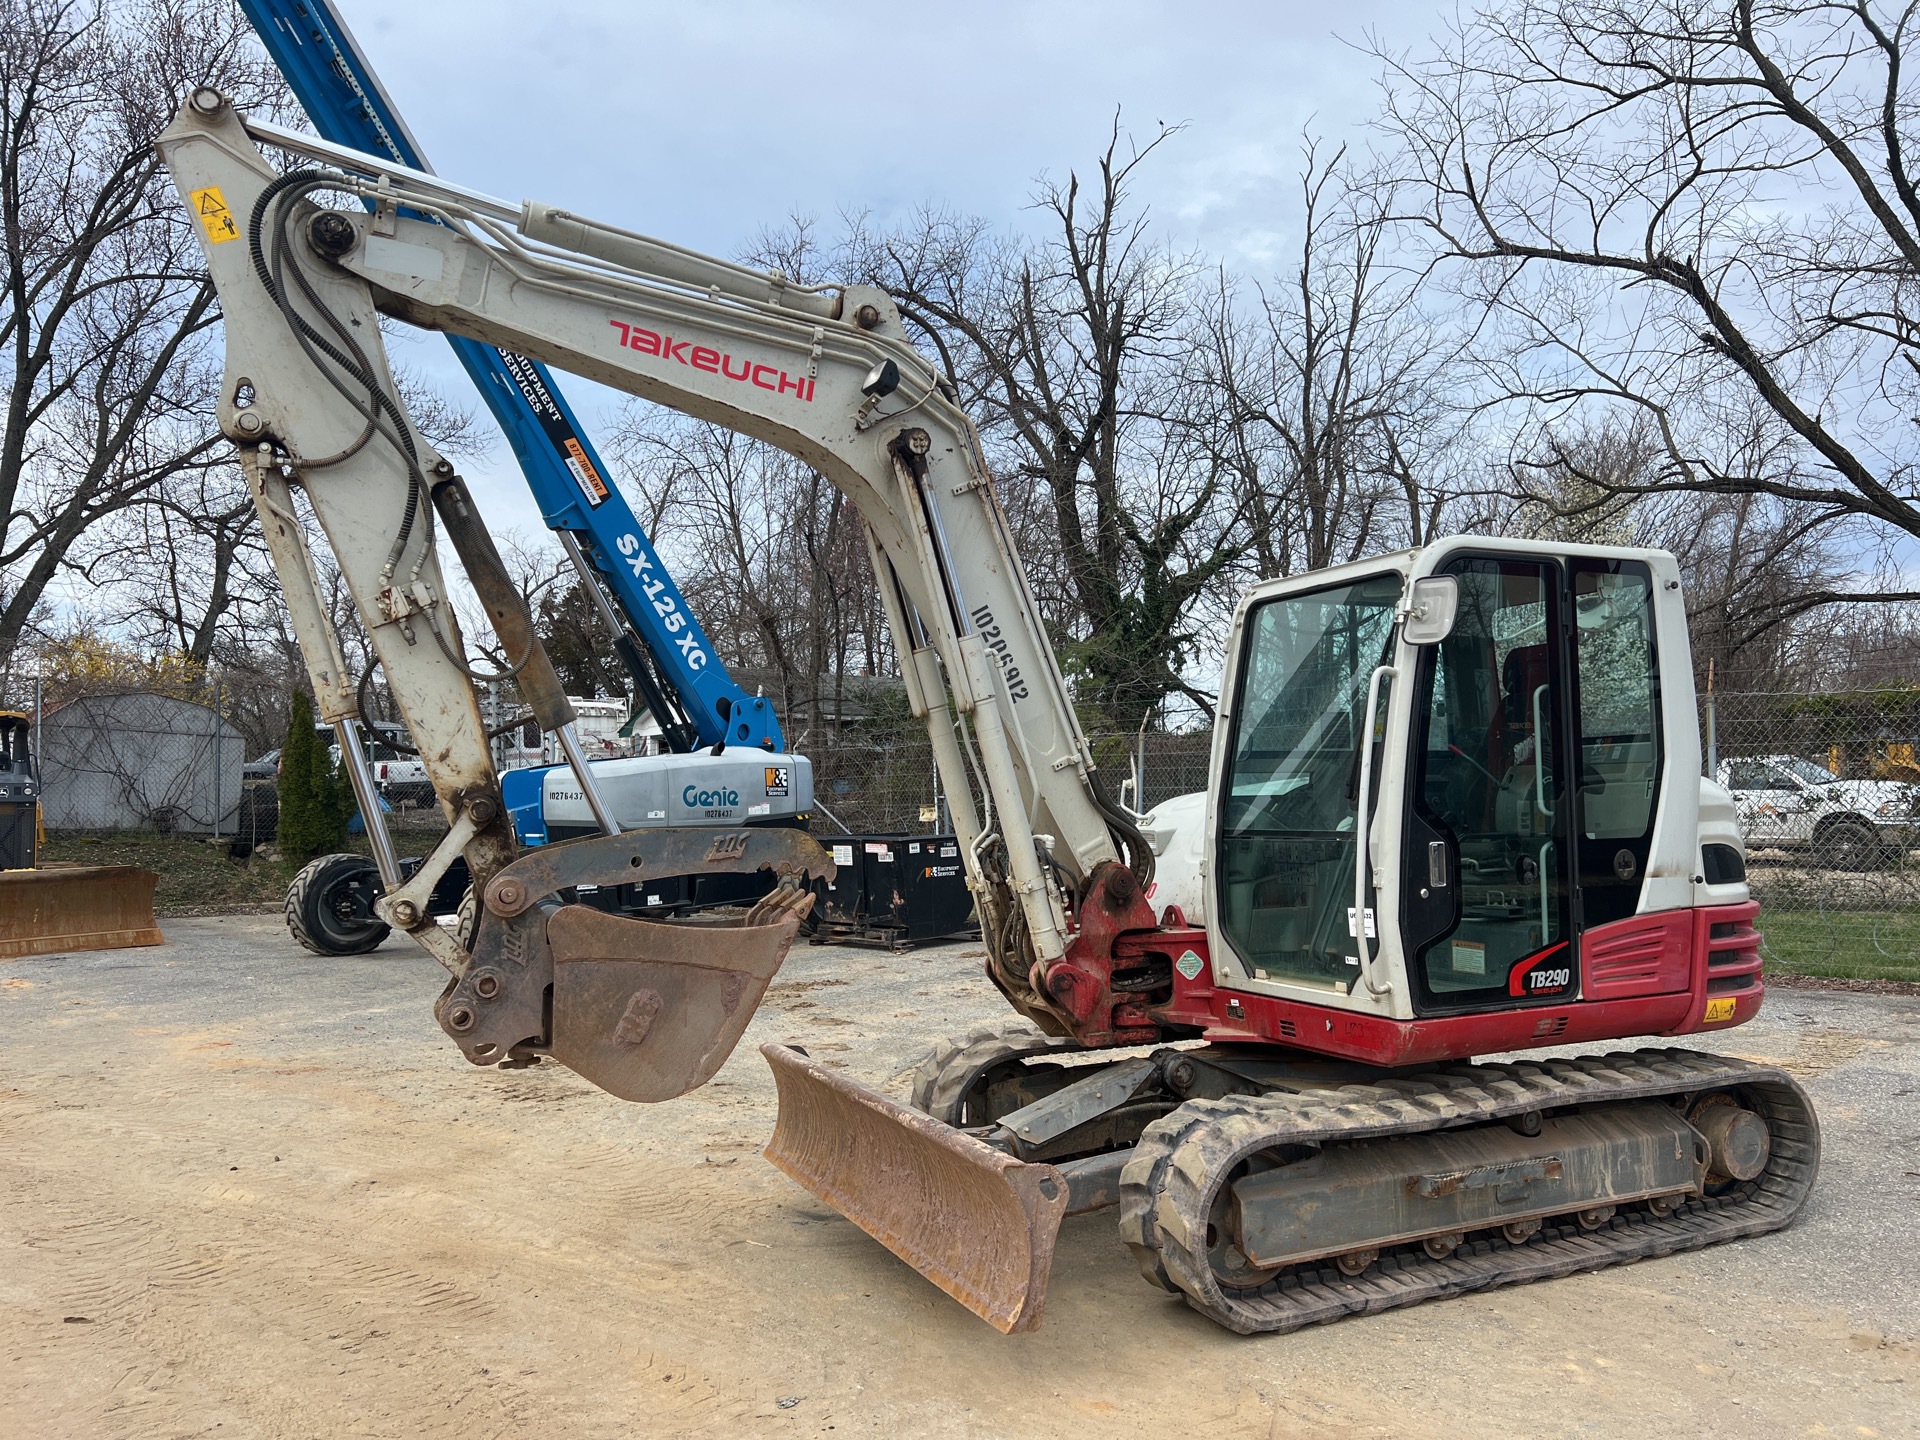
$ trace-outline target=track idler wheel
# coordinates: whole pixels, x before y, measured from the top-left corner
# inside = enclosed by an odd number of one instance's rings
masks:
[[[957,1127],[987,1125],[999,1118],[988,1109],[986,1090],[997,1074],[1030,1060],[1039,1062],[1050,1056],[1080,1053],[1083,1049],[1072,1037],[1044,1035],[1025,1019],[994,1025],[980,1025],[966,1035],[937,1045],[915,1068],[910,1091],[912,1106],[945,1124]]]
[[[1688,1120],[1707,1142],[1709,1149],[1708,1184],[1715,1185],[1753,1180],[1764,1171],[1771,1154],[1771,1136],[1765,1120],[1750,1110],[1743,1108],[1734,1096],[1721,1092],[1704,1097],[1692,1110]]]

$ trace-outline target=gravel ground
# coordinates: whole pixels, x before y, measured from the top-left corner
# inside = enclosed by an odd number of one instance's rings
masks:
[[[168,921],[165,947],[0,962],[7,1072],[0,1076],[0,1433],[32,1437],[648,1435],[1655,1436],[1920,1435],[1920,998],[1786,989],[1723,1048],[1788,1066],[1810,1086],[1826,1127],[1824,1172],[1805,1215],[1790,1231],[1737,1245],[1265,1339],[1231,1337],[1143,1283],[1104,1214],[1066,1222],[1043,1329],[1001,1338],[760,1160],[774,1101],[757,1042],[790,1039],[870,1082],[895,1083],[931,1038],[1001,1014],[967,947],[894,955],[843,949],[796,950],[734,1059],[702,1092],[664,1107],[622,1106],[555,1066],[514,1073],[472,1070],[430,1020],[437,969],[399,941],[368,957],[324,961],[297,949],[272,916]]]

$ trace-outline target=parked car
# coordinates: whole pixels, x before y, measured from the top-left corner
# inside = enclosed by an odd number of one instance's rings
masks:
[[[365,742],[370,769],[381,796],[391,805],[411,804],[424,806],[434,803],[435,795],[424,764],[417,754],[405,753],[377,738],[370,738]],[[329,747],[330,760],[337,769],[340,764],[339,746]]]
[[[417,755],[397,748],[387,740],[389,735],[404,738],[406,731],[401,727],[382,724],[364,740],[377,789],[390,805],[412,804],[425,806],[434,803],[435,796],[424,765]],[[277,748],[243,765],[243,779],[249,783],[257,781],[277,782],[282,749]],[[326,745],[330,763],[337,769],[341,762],[340,750],[330,726],[316,726],[316,734]]]
[[[1920,785],[1899,781],[1843,779],[1813,761],[1790,755],[1769,755],[1722,761],[1716,778],[1732,793],[1748,847],[1810,851],[1815,863],[1829,868],[1858,870],[1889,862],[1920,842]]]

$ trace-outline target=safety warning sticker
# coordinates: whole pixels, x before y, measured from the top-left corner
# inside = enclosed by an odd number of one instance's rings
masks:
[[[581,440],[553,392],[544,382],[534,360],[515,352],[503,350],[498,353],[507,375],[521,394],[553,448],[555,456],[571,475],[590,506],[597,507],[609,497],[608,487],[594,466]]]
[[[190,191],[189,202],[213,245],[223,243],[239,236],[237,225],[220,189],[216,186]]]
[[[1702,1023],[1715,1023],[1730,1020],[1735,1016],[1736,1000],[1731,996],[1708,999]]]

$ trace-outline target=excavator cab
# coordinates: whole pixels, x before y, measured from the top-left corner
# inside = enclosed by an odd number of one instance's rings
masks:
[[[1666,1033],[1686,1024],[1679,996],[1692,1001],[1691,945],[1668,945],[1666,931],[1702,906],[1726,905],[1726,922],[1751,918],[1723,796],[1702,777],[1677,566],[1665,553],[1458,538],[1374,564],[1262,587],[1247,597],[1235,625],[1208,822],[1215,854],[1207,927],[1219,986],[1403,1023],[1554,1006],[1573,1028],[1573,1008],[1594,1000],[1644,999],[1645,1016],[1613,1015],[1596,1034]],[[1722,1003],[1693,1017],[1701,1026],[1739,1023],[1759,1007],[1758,963],[1713,992]],[[1662,947],[1627,966],[1607,961],[1614,936],[1657,932]],[[1718,864],[1704,861],[1702,790],[1722,833],[1704,837]]]
[[[905,1106],[776,1046],[764,1047],[783,1096],[770,1158],[984,1318],[1007,1331],[1037,1324],[1061,1216],[1112,1206],[1146,1277],[1234,1330],[1271,1331],[1473,1287],[1698,1244],[1786,1221],[1811,1182],[1818,1138],[1803,1096],[1786,1076],[1675,1050],[1523,1066],[1472,1065],[1472,1057],[1554,1044],[1725,1028],[1751,1017],[1762,1001],[1758,939],[1729,798],[1702,775],[1677,564],[1664,552],[1468,538],[1258,588],[1244,598],[1232,630],[1204,822],[1208,840],[1197,893],[1168,894],[1157,926],[1116,938],[1109,984],[1156,1024],[1158,1049],[1074,1055],[1076,1037],[984,1030],[929,1057]]]

